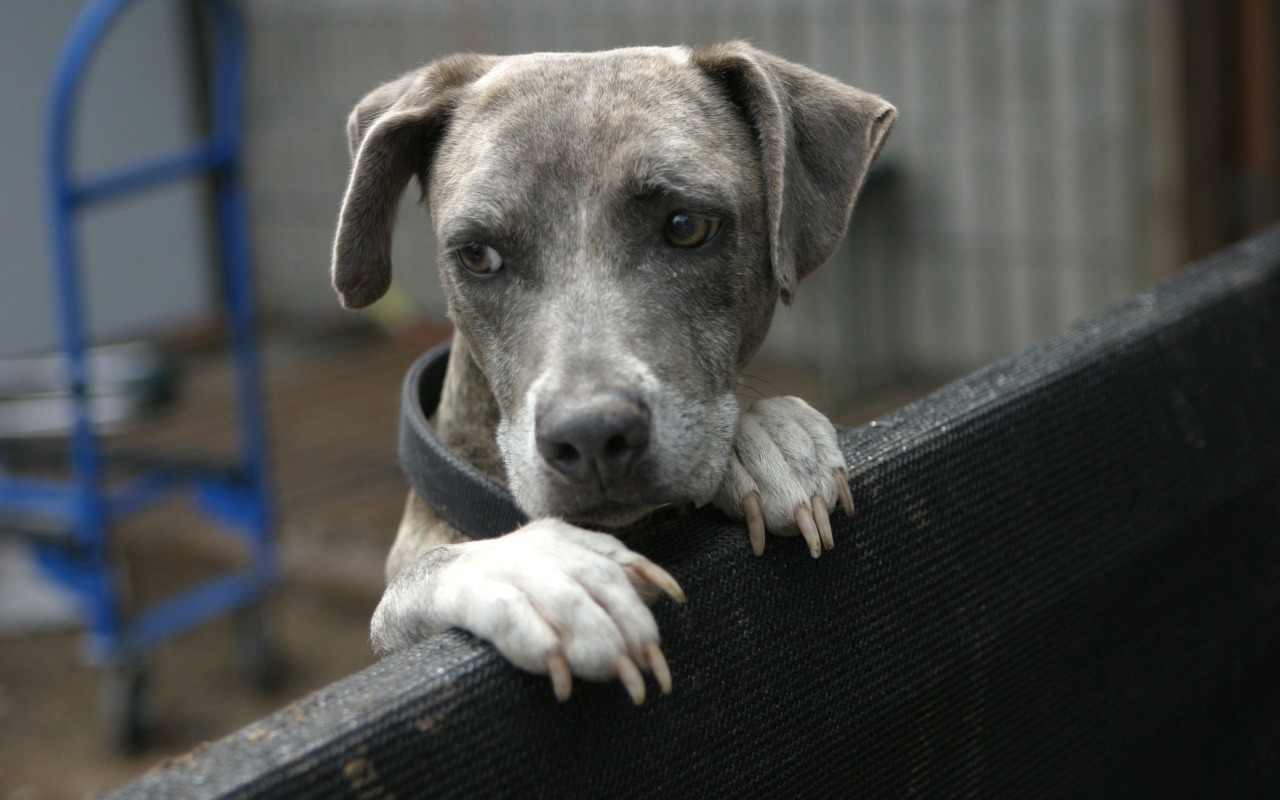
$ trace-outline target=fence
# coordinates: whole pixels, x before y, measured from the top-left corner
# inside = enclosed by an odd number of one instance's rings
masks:
[[[800,548],[777,543],[755,559],[741,529],[708,509],[655,527],[632,544],[671,570],[688,592],[688,604],[656,608],[676,690],[635,709],[616,685],[580,685],[566,704],[555,703],[545,679],[521,673],[465,633],[447,633],[356,675],[120,789],[115,798],[779,796],[1274,796],[1280,777],[1280,684],[1274,673],[1280,646],[1280,281],[1279,226],[1126,303],[843,437],[860,514],[836,527],[837,549],[815,562]]]

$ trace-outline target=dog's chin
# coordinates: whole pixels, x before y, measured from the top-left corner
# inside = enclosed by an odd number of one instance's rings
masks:
[[[582,511],[568,512],[558,515],[570,522],[587,527],[614,529],[623,528],[637,522],[668,504],[643,505],[607,503],[596,507]]]
[[[535,508],[524,508],[531,518],[553,517],[584,526],[615,529],[629,526],[652,514],[656,510],[685,502],[679,499],[645,501],[619,500],[604,498],[578,498],[559,500],[549,498]]]
[[[554,493],[542,494],[539,499],[517,497],[519,504],[530,518],[552,517],[588,527],[612,529],[623,528],[642,520],[660,509],[692,503],[692,498],[670,496],[665,492],[651,492],[620,498],[597,492],[573,492],[558,496]]]

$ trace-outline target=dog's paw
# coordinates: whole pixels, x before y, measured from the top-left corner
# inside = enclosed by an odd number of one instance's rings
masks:
[[[628,549],[613,535],[591,532],[555,519],[541,519],[501,538],[468,543],[435,590],[435,599],[440,621],[468,630],[493,643],[512,663],[529,671],[550,676],[556,697],[565,701],[571,693],[573,675],[596,681],[620,680],[637,705],[645,699],[645,685],[640,669],[652,672],[664,694],[671,691],[671,675],[661,649],[657,625],[645,601],[655,601],[660,591],[683,603],[685,594],[671,575],[650,560]]]
[[[829,513],[838,500],[847,516],[853,516],[853,503],[847,479],[846,463],[831,422],[797,397],[760,398],[743,414],[726,477],[711,502],[730,516],[746,520],[751,546],[757,555],[763,554],[766,531],[778,535],[801,535],[814,558],[834,545]]]

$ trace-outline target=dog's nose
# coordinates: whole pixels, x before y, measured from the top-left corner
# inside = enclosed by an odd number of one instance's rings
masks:
[[[605,393],[582,398],[557,399],[538,409],[535,424],[535,437],[538,449],[545,461],[560,474],[577,484],[598,479],[604,485],[625,476],[640,459],[648,446],[650,433],[650,415],[645,404],[620,393]]]

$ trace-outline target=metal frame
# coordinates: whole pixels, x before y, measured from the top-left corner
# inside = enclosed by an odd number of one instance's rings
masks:
[[[46,162],[48,211],[61,336],[75,412],[68,444],[70,479],[64,482],[0,474],[0,513],[27,521],[42,564],[81,599],[89,634],[90,656],[98,665],[117,666],[137,659],[160,642],[215,617],[259,604],[272,589],[277,570],[272,540],[272,506],[255,340],[251,266],[243,190],[240,178],[240,105],[245,44],[241,16],[229,0],[194,0],[207,11],[215,45],[211,87],[210,130],[205,138],[172,152],[90,176],[75,176],[70,165],[77,93],[100,41],[135,0],[94,0],[88,3],[71,29],[58,58],[50,98]],[[211,175],[216,185],[216,217],[221,260],[222,297],[228,321],[237,387],[240,453],[234,466],[212,466],[152,459],[126,482],[105,484],[113,460],[102,450],[91,420],[76,217],[99,204],[199,175]],[[250,549],[250,568],[222,575],[125,618],[120,608],[108,551],[111,524],[178,492],[190,492],[203,512],[239,532]]]

